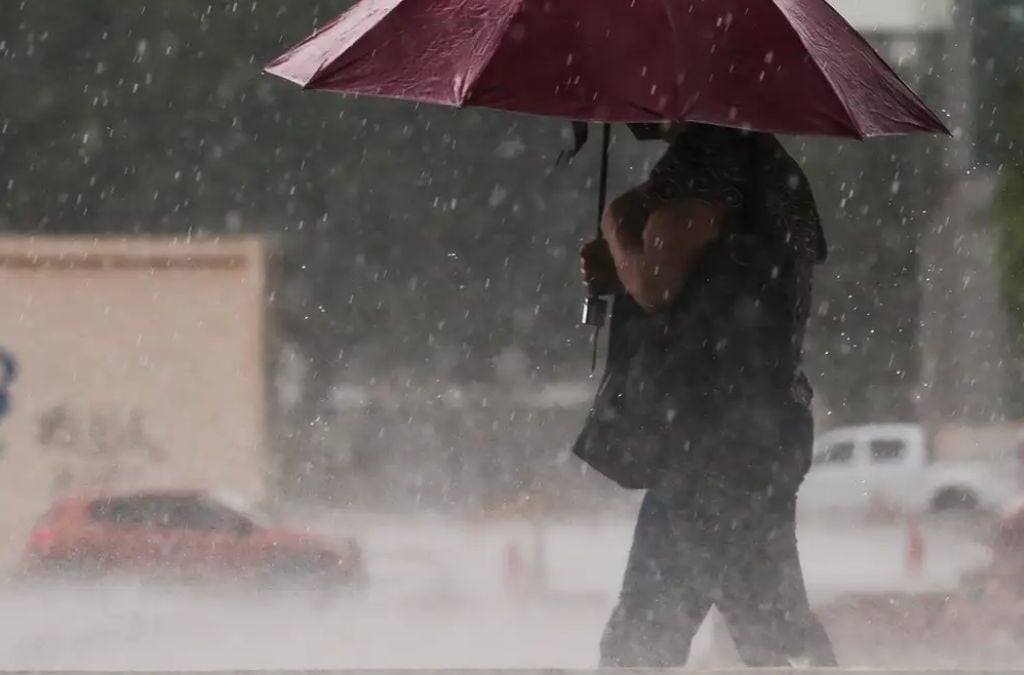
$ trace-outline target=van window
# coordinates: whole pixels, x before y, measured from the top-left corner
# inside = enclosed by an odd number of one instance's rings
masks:
[[[901,461],[905,455],[906,445],[901,439],[876,439],[871,441],[870,448],[871,463],[893,463]]]
[[[829,446],[815,456],[814,465],[841,465],[851,463],[854,453],[854,443],[850,441],[840,441]]]

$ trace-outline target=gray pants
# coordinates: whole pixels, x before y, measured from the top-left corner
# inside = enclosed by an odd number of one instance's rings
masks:
[[[606,629],[601,646],[602,667],[682,667],[688,659],[691,641],[712,606],[716,606],[724,618],[743,661],[750,667],[788,667],[794,659],[808,660],[812,666],[833,667],[836,662],[830,641],[809,606],[797,550],[795,527],[796,492],[756,495],[720,486],[702,485],[697,489],[665,488],[648,491],[640,513],[619,602]]]

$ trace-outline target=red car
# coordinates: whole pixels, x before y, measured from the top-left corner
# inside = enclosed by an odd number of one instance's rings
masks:
[[[352,539],[337,547],[302,532],[265,526],[200,491],[152,492],[62,499],[34,527],[24,561],[27,572],[61,572],[95,574],[123,573],[188,578],[220,577],[236,578],[317,578],[329,582],[359,582],[365,575],[360,547]]]

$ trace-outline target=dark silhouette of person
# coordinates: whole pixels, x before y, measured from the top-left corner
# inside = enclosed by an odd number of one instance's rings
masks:
[[[619,453],[648,444],[644,463],[657,459],[639,515],[620,597],[601,642],[601,662],[606,667],[677,667],[687,662],[691,640],[713,605],[720,610],[743,660],[752,667],[835,666],[832,645],[809,605],[797,550],[795,511],[798,489],[812,461],[811,389],[801,370],[802,344],[809,312],[813,268],[825,258],[826,248],[814,200],[803,172],[774,136],[707,125],[679,124],[662,127],[669,148],[645,183],[615,199],[602,218],[602,238],[583,245],[581,256],[584,281],[593,294],[615,296],[606,379],[618,374],[631,426],[615,439]]]

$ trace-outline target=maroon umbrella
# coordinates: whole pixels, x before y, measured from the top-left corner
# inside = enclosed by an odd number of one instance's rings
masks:
[[[944,125],[825,0],[364,0],[268,66],[267,71],[310,89],[338,91],[458,106],[479,106],[581,121],[622,122],[695,121],[779,133],[866,137],[922,131],[946,132]]]

